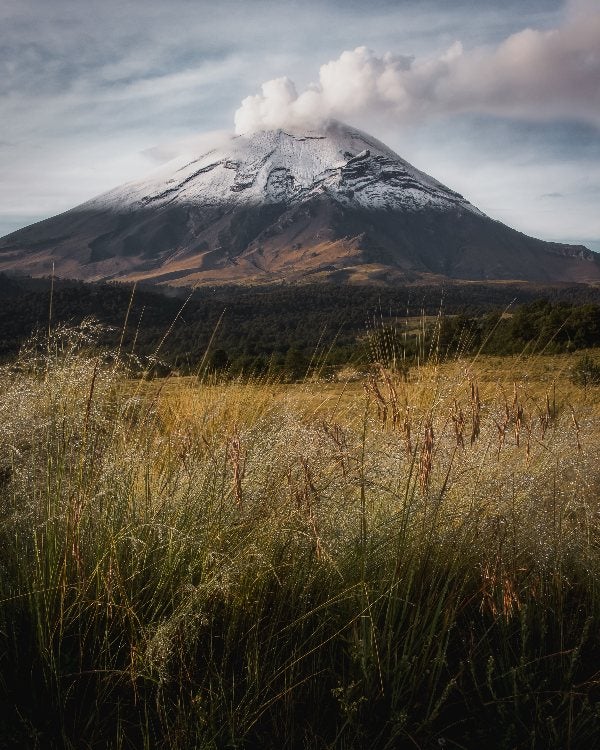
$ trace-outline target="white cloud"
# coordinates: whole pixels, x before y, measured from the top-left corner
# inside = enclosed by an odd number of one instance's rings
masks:
[[[235,114],[236,131],[240,133],[273,127],[315,126],[332,117],[343,119],[382,116],[401,122],[412,122],[437,115],[463,113],[477,113],[537,120],[566,119],[576,120],[600,126],[600,8],[594,0],[579,0],[570,5],[567,21],[560,27],[550,30],[525,29],[509,36],[498,45],[465,50],[460,42],[456,42],[443,53],[433,57],[418,59],[389,53],[379,56],[364,46],[344,52],[336,59],[321,66],[318,82],[297,93],[294,83],[287,78],[274,79],[263,84],[261,93],[244,99]]]
[[[162,164],[176,158],[187,156],[191,158],[196,158],[200,155],[227,145],[233,136],[231,132],[226,130],[216,130],[190,136],[167,142],[143,150],[141,154],[155,164]]]

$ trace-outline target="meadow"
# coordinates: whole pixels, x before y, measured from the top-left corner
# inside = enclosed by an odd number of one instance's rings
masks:
[[[57,328],[43,349],[26,349],[0,372],[0,748],[346,749],[367,748],[600,748],[600,505],[600,389],[572,383],[573,355],[451,358],[401,370],[374,362],[363,372],[341,371],[335,379],[314,377],[286,386],[271,378],[173,377],[150,381],[131,378],[119,352],[108,357],[89,351],[86,336]]]

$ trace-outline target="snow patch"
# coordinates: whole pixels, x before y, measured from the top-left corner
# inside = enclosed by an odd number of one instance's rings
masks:
[[[108,208],[122,212],[135,210],[146,206],[159,207],[164,204],[229,205],[275,203],[299,204],[323,192],[345,205],[357,205],[364,208],[397,210],[446,209],[458,206],[475,213],[481,213],[461,196],[411,165],[382,143],[354,128],[332,121],[320,130],[292,131],[277,130],[263,131],[246,136],[230,136],[192,159],[189,153],[161,166],[145,179],[121,186],[85,204],[86,208]]]

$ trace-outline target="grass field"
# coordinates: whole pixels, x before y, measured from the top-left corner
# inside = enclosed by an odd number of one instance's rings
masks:
[[[43,356],[23,355],[0,374],[0,747],[53,748],[536,748],[600,748],[600,530],[600,388],[577,388],[569,379],[572,357],[553,357],[459,360],[412,369],[407,378],[377,366],[354,378],[283,386],[268,379],[217,383],[182,377],[150,382],[132,381],[120,367],[63,340]]]

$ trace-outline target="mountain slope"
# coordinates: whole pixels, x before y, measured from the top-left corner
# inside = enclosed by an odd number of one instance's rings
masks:
[[[143,279],[172,284],[334,279],[393,281],[438,277],[462,279],[515,279],[540,282],[600,280],[600,264],[595,254],[583,247],[535,240],[485,216],[464,198],[413,167],[376,139],[339,123],[333,123],[321,132],[289,133],[280,130],[233,138],[196,158],[174,160],[147,179],[124,185],[69,211],[0,239],[0,270],[17,270],[34,275],[49,274],[53,263],[58,276],[87,279]]]

